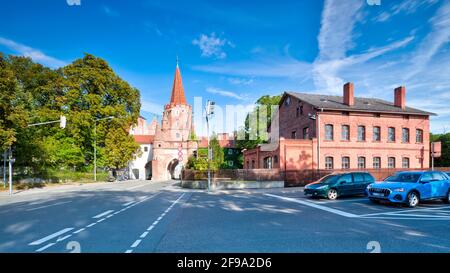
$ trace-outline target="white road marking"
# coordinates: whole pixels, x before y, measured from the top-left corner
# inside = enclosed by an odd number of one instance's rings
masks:
[[[134,203],[136,201],[131,201],[129,202],[122,205],[123,206],[128,206]]]
[[[157,220],[153,222],[151,226],[143,233],[141,234],[140,238],[144,238],[148,235],[150,230],[151,230],[158,224],[160,220],[162,220],[164,216],[162,215],[160,215]],[[185,194],[186,193],[184,193],[180,195],[178,199],[173,202],[166,210],[163,214],[165,215],[168,211],[169,211],[182,199]],[[136,248],[142,241],[142,239],[138,239],[132,244],[130,248]],[[130,253],[134,250],[129,249],[124,252],[126,253]]]
[[[96,222],[98,223],[102,222],[107,219],[105,218],[103,218],[99,220]]]
[[[59,238],[58,237],[57,242],[63,241],[68,238],[72,236],[71,234],[65,236],[61,238]]]
[[[82,228],[78,230],[72,233],[77,234],[85,230],[87,228]]]
[[[73,201],[66,201],[64,202],[60,202],[53,204],[43,206],[27,209],[27,211],[31,211],[38,210],[44,208],[46,208],[59,205],[69,203]]]
[[[142,240],[140,239],[136,240],[131,246],[131,248],[135,248],[136,247],[140,244]]]
[[[45,246],[40,248],[36,250],[36,252],[40,252],[43,251],[48,248],[54,245],[56,243],[50,243],[46,245]]]
[[[96,218],[94,219],[100,218],[113,212],[115,211],[113,210],[110,210],[106,211],[97,215],[91,218]]]
[[[307,206],[326,211],[332,213],[342,216],[352,218],[358,217],[360,216],[354,214],[331,208],[325,206],[319,205],[315,203],[296,199],[294,198],[285,197],[277,195],[269,194],[263,194],[270,197],[272,197],[277,198],[285,201],[297,203]]]
[[[54,238],[59,236],[72,230],[74,229],[72,228],[66,228],[59,231],[45,237],[35,241],[29,244],[30,245],[39,245]]]
[[[88,228],[93,226],[97,224],[95,221],[94,223],[92,223],[86,226],[87,228],[88,226]]]
[[[131,190],[146,186],[150,185],[148,184],[145,184],[141,185],[135,186],[125,189],[127,190]]]

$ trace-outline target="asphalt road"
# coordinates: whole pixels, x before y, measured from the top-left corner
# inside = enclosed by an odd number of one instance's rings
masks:
[[[426,203],[415,209],[382,204],[374,205],[363,197],[347,198],[330,201],[305,198],[300,188],[211,192],[195,191],[182,189],[173,181],[155,183],[136,181],[28,191],[10,197],[0,194],[0,252],[104,252],[111,253],[168,252],[369,252],[373,251],[390,252],[450,252],[450,206],[437,202]]]

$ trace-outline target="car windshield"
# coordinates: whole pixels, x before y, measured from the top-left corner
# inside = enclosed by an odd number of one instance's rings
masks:
[[[331,183],[334,183],[338,176],[339,175],[328,175],[322,178],[317,182],[327,184]]]
[[[421,175],[420,173],[400,173],[390,177],[387,181],[403,182],[408,183],[416,183],[419,179]]]
[[[384,181],[394,181],[395,177],[396,178],[395,174],[394,176],[390,176],[384,179]]]

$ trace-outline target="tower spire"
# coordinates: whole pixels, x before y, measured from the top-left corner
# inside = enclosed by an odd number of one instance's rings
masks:
[[[171,105],[185,105],[187,104],[182,83],[181,73],[179,68],[178,57],[177,55],[176,69],[175,73],[174,80],[171,97],[170,102]]]

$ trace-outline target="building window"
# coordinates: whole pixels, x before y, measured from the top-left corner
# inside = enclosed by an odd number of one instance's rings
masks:
[[[249,163],[249,161],[246,161],[246,166],[248,170],[250,168]]]
[[[395,128],[393,127],[389,127],[388,130],[388,142],[395,142]]]
[[[252,162],[251,168],[254,169],[255,169],[255,162],[253,159]]]
[[[402,131],[402,142],[405,143],[409,143],[410,138],[409,135],[409,129],[407,128],[403,128]]]
[[[232,149],[228,149],[228,155],[232,155],[233,154],[233,150]]]
[[[231,159],[229,162],[228,160],[228,166],[231,167],[235,164],[234,163]]]
[[[325,140],[329,140],[332,141],[333,139],[333,125],[329,124],[326,124],[325,127]]]
[[[144,147],[144,152],[148,152],[148,147]]]
[[[364,157],[358,157],[358,168],[361,169],[365,169],[366,167],[366,158]]]
[[[333,157],[325,157],[325,169],[334,169],[334,166]]]
[[[291,97],[288,96],[285,101],[285,105],[288,106],[290,105],[291,101]]]
[[[423,130],[419,129],[416,129],[416,143],[423,143]]]
[[[380,169],[381,167],[381,158],[379,157],[374,157],[373,160],[373,168],[376,169]]]
[[[341,140],[345,140],[346,141],[350,140],[350,129],[349,125],[343,125],[341,128]]]
[[[278,156],[274,156],[274,163],[277,164],[278,162]]]
[[[300,115],[300,107],[297,107],[296,112],[296,117],[298,118]]]
[[[304,129],[303,127],[303,139],[309,139],[310,135],[309,137],[309,127],[305,127]]]
[[[358,141],[365,141],[366,139],[366,130],[365,126],[358,126]]]
[[[410,161],[408,157],[403,157],[402,160],[402,168],[410,168]]]
[[[388,168],[396,168],[396,166],[395,157],[388,157]]]
[[[296,131],[292,131],[291,136],[292,139],[296,139],[297,138],[297,134]]]
[[[271,157],[267,157],[265,158],[264,159],[264,168],[267,169],[272,169],[272,159]]]
[[[381,141],[381,128],[377,126],[373,127],[373,141],[374,141],[378,142]]]
[[[350,167],[350,158],[348,157],[342,157],[342,169],[349,169]]]

